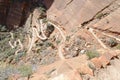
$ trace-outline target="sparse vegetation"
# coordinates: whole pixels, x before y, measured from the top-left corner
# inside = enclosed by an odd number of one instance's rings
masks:
[[[18,73],[17,69],[13,66],[5,63],[4,62],[0,62],[0,80],[8,80],[9,77],[13,75],[11,74],[17,74]]]
[[[0,31],[3,32],[7,31],[7,27],[2,25],[0,25]]]
[[[59,40],[57,40],[56,43],[58,44],[62,41]]]
[[[98,52],[95,50],[88,50],[87,52],[86,50],[86,55],[87,55],[89,59],[91,59],[95,57],[99,57],[100,56]]]
[[[120,49],[120,43],[116,46],[115,47],[116,49]]]
[[[20,76],[25,77],[29,77],[32,73],[32,67],[28,65],[16,66],[16,67],[10,64],[6,64],[5,62],[0,62],[0,80],[8,80],[9,77],[15,74],[16,76],[16,74],[20,74]]]
[[[95,70],[95,66],[91,63],[88,64],[89,68],[90,68],[94,71]]]
[[[69,41],[70,40],[70,36],[66,36],[66,41]]]
[[[25,51],[21,51],[23,52],[20,52],[16,55],[15,55],[13,59],[16,61],[14,62],[20,62],[18,61],[22,58],[20,57],[25,57],[26,56],[26,52]]]
[[[110,60],[114,60],[120,58],[116,55],[119,50],[115,50],[115,55],[110,53],[114,53],[114,49],[120,49],[119,36],[119,31],[116,32],[111,30],[114,25],[114,29],[116,28],[116,24],[111,21],[115,22],[114,17],[115,12],[110,8],[113,3],[113,8],[117,2],[113,1],[112,2],[108,1],[103,4],[102,1],[93,1],[94,5],[92,6],[91,2],[83,1],[79,3],[84,4],[83,2],[87,2],[86,6],[78,6],[74,5],[75,1],[71,0],[69,3],[68,1],[67,6],[70,2],[73,6],[61,7],[59,3],[62,4],[62,1],[57,3],[57,1],[51,0],[54,2],[47,3],[47,1],[41,0],[11,0],[10,6],[6,1],[2,0],[6,5],[1,4],[1,8],[0,15],[3,11],[6,15],[0,16],[1,19],[5,16],[5,20],[1,21],[0,30],[0,80],[14,80],[10,78],[16,77],[21,79],[14,79],[17,80],[26,80],[26,78],[34,78],[35,76],[30,76],[38,70],[39,72],[37,76],[46,78],[45,80],[49,80],[48,78],[55,78],[53,79],[59,78],[59,72],[60,74],[60,78],[62,73],[62,78],[67,77],[74,77],[73,80],[77,79],[78,80],[81,78],[86,80],[91,79],[91,75],[96,78],[99,76],[97,71],[102,68],[107,69],[108,64],[113,65]],[[93,11],[88,16],[86,12],[91,12],[89,10]],[[72,8],[81,9],[81,11],[74,10]],[[106,26],[108,24],[113,25],[112,27]],[[2,10],[2,8],[4,6],[8,7]],[[98,5],[99,2],[104,5]],[[104,37],[103,42],[101,37]],[[90,5],[93,7],[87,7]],[[79,12],[74,15],[75,12]],[[106,16],[110,13],[110,16]],[[87,60],[85,59],[87,54]],[[113,12],[111,15],[110,11]],[[68,14],[67,16],[63,13]],[[17,1],[17,6],[15,5]],[[76,77],[78,73],[78,78]],[[9,30],[6,28],[10,28]],[[118,10],[120,9],[115,9]],[[29,79],[32,80],[34,79]]]
[[[53,46],[53,43],[46,41],[46,43],[45,41],[43,45],[45,45],[47,47]]]
[[[18,69],[19,73],[20,71],[21,76],[26,77],[30,76],[32,73],[32,67],[29,65],[22,65],[24,66],[20,66]]]
[[[100,19],[106,16],[107,15],[109,14],[107,13],[100,13],[95,16],[97,17],[95,18]]]
[[[24,50],[26,49],[21,50],[16,53],[18,53],[16,56],[15,53],[20,47],[18,44],[18,42],[16,42],[16,41],[17,39],[21,39],[20,40],[23,44],[25,37],[24,39],[25,35],[22,30],[24,29],[18,28],[16,31],[12,32],[11,33],[14,35],[11,37],[10,32],[2,32],[0,34],[0,61],[3,61],[12,62],[12,60],[15,60],[15,62],[17,58],[17,61],[19,57],[19,59],[24,56],[20,55],[19,54],[26,51]],[[9,43],[10,40],[11,42],[11,43],[14,47],[14,48],[11,47]],[[16,46],[14,46],[15,44],[15,42],[17,43],[16,44]]]
[[[113,47],[117,45],[118,44],[116,40],[112,38],[110,38],[107,42],[110,47]]]

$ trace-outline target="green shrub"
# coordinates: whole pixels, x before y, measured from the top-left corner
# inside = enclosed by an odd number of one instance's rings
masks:
[[[28,65],[22,65],[24,66],[20,66],[18,69],[19,73],[20,71],[21,76],[26,77],[30,76],[32,73],[32,67]]]
[[[57,46],[60,42],[61,44],[61,40],[57,40],[56,42]]]
[[[113,47],[117,45],[118,44],[116,40],[112,38],[111,37],[108,41],[108,45],[111,47]]]
[[[0,80],[8,80],[8,78],[14,74],[18,74],[18,71],[17,70],[13,65],[7,64],[4,62],[0,62]]]
[[[3,32],[7,31],[7,27],[2,25],[0,25],[0,31]]]
[[[119,44],[114,48],[119,49],[120,49],[120,44]]]
[[[100,19],[108,15],[108,13],[98,13],[95,17],[95,18]]]
[[[66,36],[66,41],[69,41],[70,40],[70,36]]]
[[[87,55],[89,59],[91,59],[95,57],[99,57],[99,53],[95,50],[89,50],[86,52],[86,56]]]

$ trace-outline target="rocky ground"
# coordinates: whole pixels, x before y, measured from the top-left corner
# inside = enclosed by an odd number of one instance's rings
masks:
[[[23,28],[19,28],[13,31],[8,32],[5,26],[0,26],[0,65],[0,80],[114,80],[112,79],[119,80],[120,78],[120,74],[119,70],[120,66],[119,64],[120,60],[120,30],[119,32],[120,26],[120,15],[119,17],[120,11],[120,0],[107,0],[103,1],[99,0],[67,0],[63,3],[61,0],[57,0],[51,1],[51,7],[50,4],[47,0],[43,3],[47,6],[47,12],[45,12],[40,8],[36,8],[33,12],[28,18]],[[43,26],[46,28],[42,31],[39,31],[39,27]],[[42,17],[44,13],[48,17]],[[43,23],[39,23],[40,20],[43,20]],[[47,23],[53,23],[50,25]],[[36,29],[38,30],[36,33]]]

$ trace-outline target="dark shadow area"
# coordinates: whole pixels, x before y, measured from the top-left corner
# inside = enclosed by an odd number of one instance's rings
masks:
[[[43,4],[45,5],[47,10],[49,9],[54,1],[55,0],[43,0]]]
[[[15,25],[16,26],[22,27],[25,23],[30,14],[34,11],[35,8],[40,7],[44,8],[46,10],[44,11],[45,13],[47,9],[49,9],[54,1],[55,0],[0,0],[0,25],[4,25],[7,26],[8,31],[9,30],[13,30],[15,29]]]

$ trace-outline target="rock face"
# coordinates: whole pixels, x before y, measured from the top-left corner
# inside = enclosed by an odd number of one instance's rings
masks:
[[[77,26],[81,25],[81,24],[89,22],[89,20],[93,19],[95,15],[105,8],[106,7],[110,5],[111,3],[115,1],[116,0],[103,0],[105,1],[101,0],[65,0],[64,2],[61,0],[54,0],[53,3],[49,9],[48,8],[47,15],[49,19],[58,23],[66,29],[70,31]],[[44,0],[46,1],[48,0]],[[47,7],[47,4],[46,5]]]
[[[15,26],[20,26],[20,25],[24,23],[22,22],[25,22],[26,15],[25,15],[27,10],[27,13],[28,11],[29,3],[21,2],[12,2],[9,0],[0,0],[0,24],[5,25],[10,27],[8,28],[13,28]]]
[[[7,10],[9,6],[8,3],[9,5],[9,1],[4,0],[0,0],[0,24],[5,24],[6,16]]]
[[[120,18],[119,13],[120,15],[120,8],[117,9],[117,10],[113,12],[109,15],[106,17],[102,19],[94,25],[93,26],[93,27],[98,29],[105,30],[112,32],[114,32],[119,34],[120,32],[120,23],[119,22]]]
[[[36,3],[37,0],[29,0],[31,1],[27,0],[19,1],[20,0],[13,2],[10,0],[0,0],[0,24],[8,26],[11,30],[12,29],[15,27],[23,26],[24,25],[26,20],[30,13],[30,9],[35,9],[30,7],[34,6],[32,4]]]
[[[119,73],[120,71],[119,72],[120,65],[118,64],[120,61],[120,59],[114,58],[120,54],[118,53],[117,52],[115,56],[115,54],[113,52],[109,52],[107,49],[106,53],[107,52],[109,53],[104,54],[101,56],[97,58],[93,58],[93,59],[89,61],[87,60],[87,56],[83,55],[83,56],[76,57],[71,59],[67,59],[64,61],[58,61],[52,64],[45,66],[40,67],[35,74],[34,73],[30,79],[30,80],[97,80],[95,79],[102,80],[113,80],[113,78],[116,78],[116,80],[119,80],[120,76],[116,76],[119,75],[120,75]],[[87,75],[91,76],[91,78],[87,79],[84,77],[82,76]],[[104,68],[101,68],[102,67]],[[93,76],[93,79],[92,78]]]

